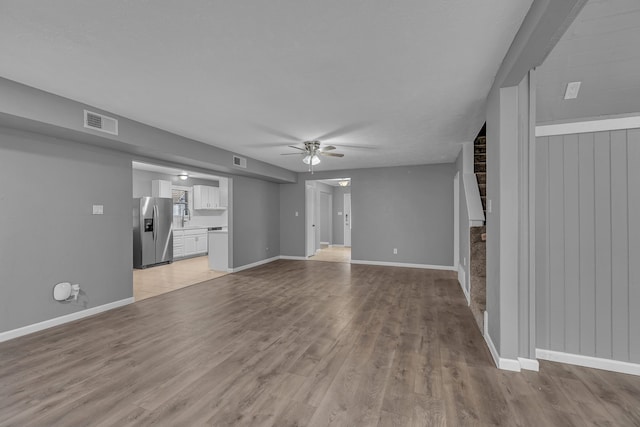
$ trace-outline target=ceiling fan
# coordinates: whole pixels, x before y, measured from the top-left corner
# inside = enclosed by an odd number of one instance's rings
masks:
[[[336,147],[331,145],[321,146],[321,142],[317,140],[313,140],[304,142],[304,149],[297,146],[289,145],[289,147],[300,151],[301,152],[289,153],[284,153],[280,155],[300,155],[304,156],[302,160],[305,164],[309,165],[309,170],[313,173],[313,167],[321,162],[320,156],[341,157],[344,157],[344,154],[330,152],[336,149]]]

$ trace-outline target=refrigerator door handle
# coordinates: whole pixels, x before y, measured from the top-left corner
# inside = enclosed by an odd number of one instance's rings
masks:
[[[157,218],[157,207],[155,204],[153,207],[153,229],[152,227],[153,232],[152,236],[154,241],[156,241],[156,236]]]

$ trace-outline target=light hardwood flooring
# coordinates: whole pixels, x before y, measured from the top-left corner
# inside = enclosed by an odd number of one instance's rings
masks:
[[[340,262],[344,262],[349,263],[351,260],[351,247],[330,247],[326,245],[322,245],[321,249],[314,255],[308,258],[309,261],[317,261]]]
[[[272,426],[589,426],[640,426],[640,378],[542,361],[540,372],[509,372],[496,370],[453,272],[331,263],[280,260],[260,267],[225,276],[4,343],[0,343],[0,425],[5,426]]]
[[[133,272],[133,291],[135,300],[138,301],[208,280],[223,276],[229,273],[210,270],[207,256],[202,256],[176,261],[170,264],[163,265],[142,269],[135,269]]]

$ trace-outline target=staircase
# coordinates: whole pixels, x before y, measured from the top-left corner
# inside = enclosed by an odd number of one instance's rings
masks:
[[[470,231],[470,253],[471,299],[470,307],[477,324],[482,332],[484,332],[484,312],[486,309],[486,226],[472,227]],[[486,217],[486,136],[478,136],[474,143],[474,170],[478,183],[483,209]]]

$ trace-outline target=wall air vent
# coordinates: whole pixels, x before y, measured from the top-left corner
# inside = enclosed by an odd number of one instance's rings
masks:
[[[117,119],[116,119],[96,113],[84,110],[84,127],[87,128],[115,135],[118,135],[118,123]]]
[[[246,158],[238,157],[240,156],[233,155],[233,165],[236,166],[243,168],[246,168],[247,166],[247,162]]]

